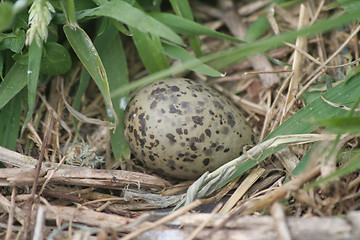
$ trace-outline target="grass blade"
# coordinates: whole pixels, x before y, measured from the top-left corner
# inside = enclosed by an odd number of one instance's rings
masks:
[[[94,43],[98,50],[106,71],[108,75],[108,79],[110,88],[116,88],[128,84],[128,74],[125,54],[120,37],[115,27],[111,24],[101,35],[97,37]],[[120,121],[118,126],[115,132],[110,132],[112,151],[116,160],[120,161],[120,159],[128,159],[130,156],[130,150],[128,146],[127,142],[124,136],[123,127],[122,121]],[[114,103],[114,108],[118,118],[123,119],[124,112],[127,103],[129,99],[129,93],[125,93],[117,97],[112,98],[112,102]]]
[[[194,21],[194,19],[191,8],[189,4],[188,0],[170,0],[170,2],[174,11],[175,11],[176,15],[181,16],[186,19],[191,20],[189,21]],[[197,57],[200,57],[202,55],[201,48],[201,44],[200,40],[198,36],[189,36],[189,41],[191,46],[195,53]]]
[[[20,125],[21,105],[21,96],[22,95],[18,94],[14,97],[10,101],[4,108],[0,109],[0,146],[4,147],[11,150],[15,150]]]
[[[245,42],[234,37],[218,32],[205,27],[204,26],[192,21],[172,14],[156,12],[154,12],[149,14],[150,16],[168,26],[176,32],[182,34],[188,35],[191,36],[206,35],[213,36],[224,39],[234,42],[238,43],[242,43]]]
[[[169,28],[167,26],[156,20],[144,12],[124,1],[112,1],[93,9],[87,10],[81,13],[78,17],[80,19],[87,16],[104,16],[113,18],[131,27],[136,28],[140,31],[153,34],[163,38],[180,45],[184,45],[184,44],[181,38]]]
[[[104,99],[105,104],[107,108],[107,113],[111,121],[113,121],[117,126],[118,120],[114,111],[110,96],[109,86],[105,69],[99,56],[91,40],[84,30],[79,27],[66,24],[63,28],[66,36],[70,44],[80,60],[94,80],[98,87]]]
[[[34,110],[36,97],[36,92],[39,75],[42,55],[42,45],[43,41],[39,40],[40,46],[37,45],[36,41],[34,41],[30,44],[29,51],[27,77],[28,100],[27,98],[28,105],[28,110],[21,132],[25,131],[26,126],[30,120]]]
[[[163,51],[160,39],[158,36],[143,32],[135,28],[130,27],[130,31],[132,32],[133,36],[133,40],[142,61],[146,69],[149,74],[168,68],[169,66],[167,59]]]
[[[22,65],[18,63],[15,63],[8,73],[6,75],[4,79],[5,80],[1,82],[0,87],[0,109],[1,109],[22,89],[26,86],[27,80],[26,82],[27,74],[27,65]]]
[[[164,50],[166,54],[167,55],[175,59],[176,59],[180,60],[184,65],[186,62],[193,61],[198,61],[198,66],[189,68],[190,70],[201,73],[208,76],[217,77],[223,76],[223,74],[207,65],[202,63],[200,60],[193,56],[187,51],[181,47],[171,44],[164,43]]]

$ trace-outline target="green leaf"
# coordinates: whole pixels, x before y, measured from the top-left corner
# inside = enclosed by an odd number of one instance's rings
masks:
[[[181,38],[169,28],[160,22],[156,20],[144,12],[124,1],[111,1],[94,9],[86,10],[79,15],[79,19],[88,16],[104,16],[113,18],[131,27],[136,28],[140,31],[153,34],[173,42],[180,45],[184,45],[184,44]]]
[[[27,65],[22,65],[18,63],[15,63],[10,70],[6,75],[4,79],[1,83],[0,86],[0,109],[1,109],[22,89],[26,86],[27,80]]]
[[[73,26],[66,24],[63,28],[66,36],[71,46],[84,66],[92,77],[97,85],[104,99],[105,104],[107,108],[107,113],[110,119],[115,122],[115,125],[117,125],[117,118],[111,101],[108,81],[105,69],[99,56],[91,40],[84,30],[77,26]]]
[[[17,140],[19,132],[20,123],[21,107],[21,98],[20,94],[18,94],[7,103],[4,108],[0,109],[0,146],[4,147],[11,150],[15,150]]]
[[[12,23],[14,16],[12,3],[11,3],[7,1],[3,2],[3,0],[0,4],[0,32],[2,32],[5,30],[9,29]]]
[[[59,44],[54,42],[49,42],[44,44],[44,50],[43,57],[41,61],[41,70],[40,68],[41,73],[43,73],[51,75],[63,74],[70,70],[72,64],[70,55],[66,48]]]
[[[156,12],[155,12],[148,14],[158,21],[163,23],[168,26],[176,32],[182,34],[188,35],[191,36],[206,35],[213,36],[224,39],[232,41],[233,42],[241,43],[245,42],[234,37],[218,32],[205,27],[197,23],[192,21],[172,14]]]
[[[347,132],[348,133],[359,134],[360,132],[360,117],[358,116],[345,116],[343,117],[338,117],[328,118],[316,119],[312,121],[315,125],[316,124],[320,126],[328,127],[328,131],[333,131],[337,133],[343,133]]]
[[[193,71],[201,73],[208,76],[217,77],[223,76],[223,74],[214,69],[207,65],[202,63],[201,61],[193,56],[187,51],[181,47],[171,44],[164,43],[164,50],[166,54],[167,55],[173,58],[180,60],[183,64],[190,61],[197,61],[199,62],[198,66],[189,68]]]
[[[25,32],[22,30],[18,30],[14,32],[13,33],[5,34],[0,33],[0,50],[6,49],[10,49],[12,51],[16,53],[20,53],[24,46],[25,42]]]
[[[129,28],[133,35],[133,40],[134,42],[140,57],[146,69],[149,74],[165,69],[169,68],[169,65],[161,44],[160,39],[158,36],[148,33],[142,32],[135,28],[129,27]]]
[[[110,88],[114,88],[121,87],[128,84],[128,74],[125,54],[120,37],[114,26],[110,25],[101,35],[97,37],[94,43],[102,60],[108,76],[109,84]],[[130,150],[124,135],[123,126],[123,122],[120,121],[115,132],[110,132],[112,151],[116,160],[127,159],[130,157]],[[125,93],[112,99],[117,116],[122,121],[124,115],[124,111],[129,98],[129,93]]]
[[[21,132],[25,131],[26,126],[30,120],[31,117],[35,108],[36,92],[40,69],[42,53],[42,40],[38,42],[41,44],[39,47],[36,42],[37,41],[32,41],[32,42],[29,47],[29,51],[28,66],[27,75],[28,105],[28,110]]]

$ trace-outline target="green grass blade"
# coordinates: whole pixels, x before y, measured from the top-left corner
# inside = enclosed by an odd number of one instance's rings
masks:
[[[83,69],[80,76],[79,85],[78,89],[77,89],[73,105],[72,107],[77,111],[80,109],[81,99],[82,97],[85,93],[91,78],[87,70],[85,69]],[[78,128],[78,121],[73,115],[73,123],[76,135],[81,138],[82,138]]]
[[[27,79],[28,99],[27,98],[28,105],[28,110],[21,132],[25,131],[26,126],[30,120],[31,117],[35,108],[36,92],[40,69],[42,54],[42,45],[43,41],[39,40],[40,46],[37,45],[36,41],[34,41],[30,44],[29,49],[28,68],[27,75]]]
[[[1,82],[0,87],[0,109],[1,109],[22,89],[26,86],[27,80],[26,82],[27,76],[27,65],[22,65],[18,63],[15,63],[8,73],[6,75],[3,82]]]
[[[168,26],[176,32],[182,34],[188,35],[191,36],[206,35],[213,36],[224,39],[234,42],[239,43],[245,42],[243,41],[231,36],[215,31],[205,27],[204,26],[190,20],[172,14],[156,12],[154,12],[149,14],[150,16]]]
[[[21,97],[18,93],[15,97],[10,100],[10,101],[4,108],[0,109],[0,146],[4,147],[11,150],[15,150],[17,140],[19,131],[20,124],[21,106]]]
[[[180,45],[184,45],[182,39],[168,27],[160,22],[156,20],[144,12],[137,8],[124,1],[111,1],[107,3],[96,8],[84,11],[79,15],[79,19],[88,16],[104,16],[113,18],[131,27],[136,28],[140,31],[153,34],[163,38]]]
[[[129,27],[129,28],[133,35],[133,40],[134,42],[140,57],[145,67],[149,74],[165,69],[169,68],[169,64],[163,50],[160,39],[158,36],[148,33],[140,31],[135,28]]]
[[[194,19],[191,8],[189,4],[188,0],[170,0],[170,2],[174,11],[178,16],[182,16],[182,17],[191,21],[194,21]],[[200,57],[202,54],[201,48],[201,44],[200,40],[198,36],[189,36],[189,39],[190,45],[194,51],[197,57]]]
[[[129,83],[128,74],[125,54],[119,34],[114,26],[110,25],[101,35],[97,37],[94,43],[99,52],[100,56],[103,61],[104,66],[108,75],[108,79],[110,88],[119,88]],[[123,127],[123,122],[120,121],[116,131],[110,133],[112,150],[116,160],[127,159],[130,157],[130,150],[124,136]],[[121,120],[123,119],[124,111],[129,98],[129,93],[125,93],[121,95],[113,98],[112,100],[117,117]]]
[[[256,40],[257,39],[263,34],[265,33],[269,26],[269,22],[268,21],[267,16],[259,16],[257,20],[252,24],[251,25],[246,33],[245,37],[245,41],[247,42],[251,42]]]
[[[183,64],[190,61],[199,61],[198,66],[194,67],[191,67],[190,70],[201,73],[208,76],[217,77],[223,76],[223,74],[207,65],[202,63],[200,60],[193,56],[187,51],[181,47],[171,44],[163,43],[165,54],[175,59],[176,59],[180,60]]]
[[[320,119],[314,119],[313,123],[318,125],[328,127],[328,131],[333,131],[337,133],[343,133],[347,132],[348,133],[359,134],[360,132],[360,117],[358,116],[345,116],[343,117],[339,117]]]
[[[113,121],[117,124],[117,118],[111,101],[108,81],[105,69],[99,56],[91,40],[84,30],[79,27],[70,26],[69,24],[65,24],[63,28],[66,36],[71,46],[84,66],[92,77],[97,85],[104,99],[105,104],[107,108],[107,113],[111,121]]]

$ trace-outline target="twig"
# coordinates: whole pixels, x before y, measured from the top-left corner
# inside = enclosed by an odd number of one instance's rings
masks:
[[[36,224],[35,222],[34,233],[33,239],[35,240],[38,239],[43,239],[43,230],[45,222],[45,208],[42,206],[40,206],[37,211]]]
[[[280,240],[291,240],[291,237],[289,229],[286,223],[286,219],[284,211],[280,203],[276,202],[272,205],[271,210],[271,214],[274,220],[274,224],[278,234]]]
[[[222,206],[222,203],[220,203],[213,209],[209,217],[198,226],[190,235],[186,240],[191,240],[195,238],[200,232],[201,230],[205,228],[205,227],[209,222],[213,220],[213,218],[218,211],[219,211]]]
[[[36,190],[38,184],[39,176],[42,164],[44,158],[45,150],[48,144],[50,138],[51,132],[51,126],[53,114],[51,112],[48,116],[48,123],[46,127],[45,132],[44,138],[42,143],[40,153],[39,160],[36,166],[35,173],[35,177],[34,182],[32,188],[31,196],[28,203],[28,210],[26,220],[25,222],[24,239],[29,239],[30,237],[30,227],[31,223],[32,207],[34,201]]]
[[[297,50],[295,50],[293,65],[292,67],[293,71],[293,75],[290,82],[286,101],[282,118],[282,120],[288,119],[289,115],[288,111],[291,100],[295,98],[298,91],[299,85],[301,79],[302,71],[302,62],[303,56],[298,50],[303,50],[305,49],[307,42],[307,37],[305,36],[299,36],[296,41],[296,46]],[[298,29],[300,29],[308,24],[309,17],[306,9],[304,5],[302,4],[300,8],[299,21]]]
[[[12,230],[14,219],[15,205],[16,187],[13,187],[12,191],[10,207],[8,222],[7,230],[6,233],[5,240],[10,240],[12,235]]]
[[[340,108],[347,111],[351,111],[351,108],[347,107],[344,105],[333,103],[326,99],[325,98],[323,95],[322,91],[320,95],[320,96],[323,101],[331,106],[338,108]],[[353,110],[357,112],[360,111],[360,108],[356,108]]]

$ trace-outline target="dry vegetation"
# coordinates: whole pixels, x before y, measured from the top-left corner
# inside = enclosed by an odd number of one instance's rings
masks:
[[[58,76],[42,88],[38,88],[35,115],[28,125],[24,136],[17,144],[17,153],[1,148],[0,160],[7,166],[0,169],[0,239],[21,239],[32,236],[36,239],[52,236],[56,239],[129,239],[137,237],[144,239],[306,239],[316,235],[319,239],[350,239],[359,235],[360,214],[356,211],[360,206],[359,195],[360,179],[358,171],[318,187],[307,189],[306,184],[332,170],[336,166],[321,164],[323,154],[319,149],[329,148],[331,142],[326,142],[310,155],[310,168],[295,177],[292,172],[309,148],[309,144],[292,146],[277,152],[242,176],[237,178],[208,198],[197,200],[173,212],[171,207],[163,209],[155,204],[165,201],[178,200],[177,196],[182,196],[191,183],[162,177],[141,167],[134,158],[120,163],[114,161],[110,151],[108,130],[93,124],[78,123],[82,139],[75,137],[72,116],[67,109],[64,100],[72,104],[72,97],[62,98],[60,89],[63,78]],[[221,71],[226,73],[225,77],[210,79],[209,84],[226,95],[235,105],[239,106],[261,141],[284,121],[308,104],[300,94],[307,92],[307,98],[313,93],[326,90],[324,83],[336,86],[347,74],[346,69],[354,59],[359,60],[358,22],[322,34],[299,37],[295,43],[288,43],[267,53],[270,57],[283,61],[281,65],[275,64],[263,55],[256,55]],[[230,1],[219,1],[218,8],[196,1],[191,4],[198,20],[208,27],[243,39],[248,28],[263,11],[264,7],[248,1],[235,5]],[[309,25],[328,16],[330,12],[342,12],[341,8],[327,9],[331,4],[324,1],[307,1],[302,7],[298,5],[285,9],[275,5],[267,14],[271,27],[266,35],[272,35]],[[95,85],[91,85],[81,103],[81,113],[91,118],[106,119],[102,98]],[[133,45],[124,38],[128,60],[130,78],[135,80],[146,74],[138,59]],[[201,37],[204,51],[208,53],[228,48],[229,42],[212,37]],[[348,136],[340,138],[338,146],[344,149],[353,150],[359,148],[358,137]],[[73,85],[79,77],[81,67],[77,67],[66,81],[65,96],[73,96]],[[201,74],[187,73],[183,76],[202,81],[208,79]],[[345,108],[323,98],[327,103],[337,108]],[[326,72],[328,78],[318,78]]]

